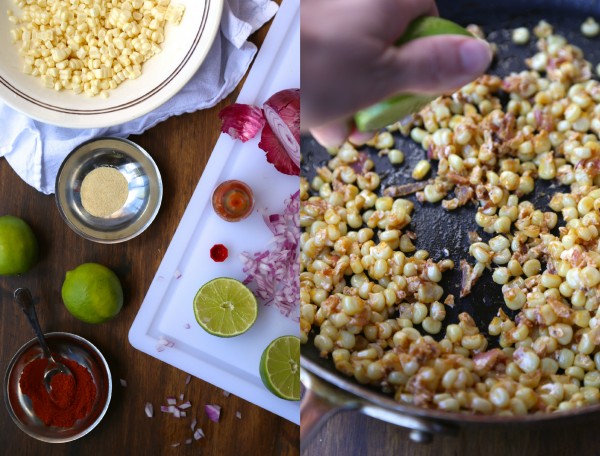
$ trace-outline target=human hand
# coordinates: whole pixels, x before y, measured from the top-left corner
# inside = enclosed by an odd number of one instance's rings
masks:
[[[483,41],[463,36],[453,35],[434,36],[411,41],[399,47],[394,44],[412,20],[424,15],[439,15],[434,0],[302,0],[301,7],[301,124],[303,129],[309,129],[317,141],[326,147],[338,146],[349,137],[359,142],[367,139],[364,134],[355,132],[351,119],[355,112],[401,92],[429,93],[433,94],[453,91],[476,78],[488,68],[492,55],[489,46]]]

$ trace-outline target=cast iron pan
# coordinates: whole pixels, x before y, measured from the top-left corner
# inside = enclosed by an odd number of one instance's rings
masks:
[[[569,42],[581,48],[595,73],[595,65],[600,62],[600,36],[589,40],[580,33],[580,25],[590,15],[600,20],[600,2],[593,0],[536,0],[525,2],[510,0],[505,1],[439,0],[438,4],[440,15],[465,26],[472,23],[482,26],[488,41],[498,44],[498,54],[489,72],[501,76],[527,69],[524,60],[537,52],[535,44],[537,40],[532,31],[529,45],[519,47],[511,42],[511,30],[524,25],[531,30],[543,18],[554,26],[555,33],[565,36]],[[414,196],[408,196],[416,204],[409,229],[418,234],[414,246],[428,251],[434,260],[446,259],[445,248],[455,263],[455,269],[445,273],[441,283],[446,293],[453,293],[457,301],[454,309],[447,308],[447,315],[440,335],[444,334],[446,325],[457,322],[459,312],[468,312],[488,339],[489,347],[497,346],[497,338],[487,335],[487,326],[500,307],[512,318],[516,314],[505,306],[500,287],[491,280],[491,271],[486,271],[474,286],[471,295],[459,299],[461,274],[458,266],[461,258],[475,264],[468,252],[469,244],[468,231],[476,231],[485,241],[491,237],[475,224],[476,205],[471,204],[454,211],[445,211],[440,204],[419,203]],[[461,414],[451,414],[396,404],[392,398],[373,388],[362,385],[336,371],[330,358],[322,359],[311,341],[315,334],[311,334],[309,343],[302,346],[302,363],[309,370],[339,387],[356,395],[408,414],[446,421],[470,421],[496,423],[504,421],[519,422],[523,418],[486,417]],[[378,157],[376,149],[365,149],[375,163],[375,169],[381,177],[381,188],[413,181],[410,175],[415,164],[426,156],[426,152],[411,140],[396,134],[396,147],[405,152],[404,164],[393,166],[386,157]],[[303,157],[302,175],[311,180],[317,167],[324,166],[330,156],[308,135],[300,139]],[[556,182],[536,180],[534,193],[523,198],[532,202],[539,209],[548,211],[547,204],[554,193],[569,190]],[[528,421],[544,421],[562,416],[579,415],[600,410],[600,406],[592,406],[568,413],[527,416]],[[564,224],[559,214],[559,226]]]

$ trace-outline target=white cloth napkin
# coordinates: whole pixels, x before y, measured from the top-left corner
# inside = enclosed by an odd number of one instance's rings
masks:
[[[225,0],[220,31],[206,59],[199,70],[183,89],[168,102],[143,117],[114,127],[95,129],[72,129],[53,126],[31,119],[0,102],[0,120],[2,124],[0,135],[0,157],[4,156],[18,175],[31,186],[46,194],[54,193],[56,174],[65,156],[79,144],[89,139],[100,136],[126,137],[132,134],[139,134],[171,116],[178,115],[214,106],[232,92],[246,72],[257,50],[255,45],[247,41],[249,36],[274,16],[278,7],[275,2],[268,0]]]

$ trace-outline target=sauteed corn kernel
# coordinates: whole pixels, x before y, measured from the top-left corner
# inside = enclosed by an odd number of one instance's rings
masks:
[[[406,124],[390,126],[422,146],[437,164],[437,174],[425,182],[408,187],[380,189],[381,181],[367,156],[348,143],[333,153],[327,166],[319,169],[311,184],[301,179],[301,327],[303,344],[314,332],[314,343],[323,357],[331,357],[337,369],[363,383],[377,386],[400,402],[454,412],[512,415],[559,411],[600,402],[600,83],[591,79],[593,69],[580,50],[555,33],[551,25],[542,20],[533,30],[539,51],[525,62],[530,69],[501,78],[486,74],[450,96],[438,98]],[[413,244],[419,234],[409,231],[414,204],[400,196],[416,192],[419,202],[439,204],[448,211],[474,202],[478,207],[475,219],[481,233],[468,233],[471,244],[466,258],[436,259]],[[481,275],[491,268],[493,281],[502,291],[505,303],[485,329],[498,343],[486,337],[467,313],[460,313],[458,321],[446,322],[446,306],[461,305],[438,284],[445,272],[457,266],[463,274],[461,297],[466,296]],[[547,209],[537,208],[524,198],[535,189],[536,179],[555,180],[571,189],[553,195]],[[394,137],[386,130],[369,142],[398,166],[402,161],[394,150]],[[424,179],[432,167],[423,159],[412,172],[415,180]],[[598,32],[591,20],[585,22],[581,32],[589,36]],[[514,42],[525,43],[525,30],[516,29]],[[506,314],[506,308],[517,312],[513,320]],[[509,98],[503,107],[500,94]]]

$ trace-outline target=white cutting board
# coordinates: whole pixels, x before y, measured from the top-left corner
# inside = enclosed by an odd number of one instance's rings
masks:
[[[242,251],[256,252],[268,249],[272,234],[262,219],[262,210],[269,214],[282,212],[285,199],[299,189],[299,177],[283,175],[266,161],[264,152],[258,148],[259,137],[244,143],[232,140],[228,135],[222,133],[129,332],[129,341],[135,348],[298,424],[300,417],[299,403],[282,400],[273,395],[263,386],[258,370],[261,352],[274,339],[282,335],[299,335],[299,323],[281,315],[277,308],[260,303],[257,321],[249,331],[237,337],[224,339],[209,335],[196,322],[193,312],[193,299],[200,286],[216,277],[245,278],[239,256]],[[238,98],[238,102],[260,105],[278,90],[300,87],[300,35],[299,0],[284,0],[277,14]],[[210,200],[214,188],[221,182],[229,179],[240,179],[251,186],[255,196],[255,211],[245,220],[235,223],[224,222],[214,213]],[[223,263],[214,263],[209,257],[209,249],[219,242],[229,248],[229,258]],[[157,345],[162,337],[174,345],[158,352]]]

